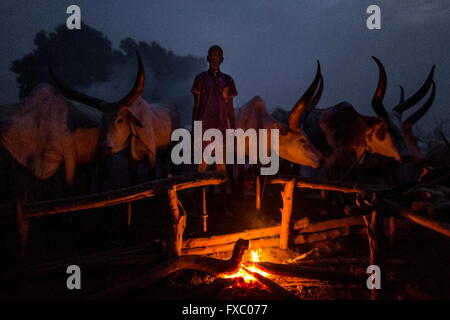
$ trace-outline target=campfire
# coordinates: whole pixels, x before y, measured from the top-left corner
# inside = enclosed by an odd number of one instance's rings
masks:
[[[235,278],[242,278],[243,281],[237,282],[237,286],[262,286],[261,282],[257,279],[250,273],[258,273],[259,274],[265,277],[269,277],[270,274],[257,267],[254,262],[261,262],[261,256],[262,248],[257,250],[251,250],[251,258],[246,262],[241,262],[238,271],[231,274],[229,273],[224,273],[218,276],[225,279]]]

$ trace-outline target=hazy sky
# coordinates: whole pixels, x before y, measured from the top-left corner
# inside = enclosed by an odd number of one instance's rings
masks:
[[[378,76],[376,66],[370,57],[374,55],[380,58],[385,65],[388,77],[388,87],[385,106],[391,106],[398,101],[399,93],[398,85],[403,84],[407,95],[411,94],[421,85],[432,65],[436,65],[435,79],[437,87],[435,103],[422,122],[422,127],[434,123],[434,119],[449,119],[450,102],[450,0],[405,1],[322,0],[144,0],[48,1],[2,0],[0,6],[0,37],[2,44],[0,51],[0,76],[1,86],[0,103],[17,102],[17,87],[14,74],[9,70],[12,61],[32,51],[34,35],[40,30],[53,31],[55,26],[64,23],[67,17],[66,9],[69,4],[79,4],[82,14],[82,21],[105,33],[117,49],[120,40],[126,37],[147,41],[155,41],[177,54],[190,54],[205,56],[209,45],[218,44],[223,47],[225,59],[222,70],[234,77],[239,94],[234,107],[242,105],[256,94],[262,96],[271,108],[277,105],[291,107],[305,89],[314,76],[316,59],[321,61],[324,80],[324,92],[318,107],[325,107],[336,104],[344,100],[351,102],[361,113],[373,115],[370,103]],[[366,26],[367,7],[374,3],[381,7],[381,30],[368,30]]]

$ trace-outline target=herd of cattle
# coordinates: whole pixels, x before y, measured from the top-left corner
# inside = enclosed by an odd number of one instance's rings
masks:
[[[8,197],[17,197],[26,191],[32,180],[41,181],[48,180],[59,172],[63,173],[65,187],[72,187],[79,172],[96,170],[100,182],[106,171],[105,164],[125,149],[127,155],[129,182],[136,182],[136,163],[144,159],[148,162],[152,179],[155,166],[160,163],[162,175],[166,175],[170,169],[171,132],[181,125],[177,115],[169,106],[150,104],[141,97],[145,79],[143,64],[138,54],[138,72],[134,86],[125,97],[116,102],[107,102],[81,93],[67,86],[49,70],[56,87],[46,83],[38,86],[18,104],[0,106],[0,153],[3,197],[9,191]],[[390,183],[399,183],[406,179],[415,180],[425,166],[449,166],[450,145],[443,132],[442,125],[437,128],[439,137],[427,153],[421,150],[412,129],[414,124],[423,116],[432,105],[435,95],[436,86],[433,80],[434,66],[418,91],[406,100],[402,88],[400,101],[390,112],[382,105],[388,80],[382,62],[375,58],[379,73],[379,79],[372,101],[372,106],[377,116],[360,115],[350,103],[342,102],[332,107],[321,109],[314,108],[319,102],[323,89],[323,80],[319,63],[315,77],[310,86],[289,112],[280,109],[269,115],[264,100],[256,96],[238,110],[236,124],[238,128],[270,129],[275,128],[280,129],[279,155],[287,163],[301,165],[295,168],[299,174],[326,177],[330,179],[370,179],[370,172]],[[428,93],[428,99],[409,117],[402,122],[402,114],[425,98]],[[18,176],[18,171],[25,172],[30,177]]]

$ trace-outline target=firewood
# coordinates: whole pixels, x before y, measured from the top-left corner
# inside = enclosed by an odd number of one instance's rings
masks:
[[[256,272],[252,272],[252,271],[244,267],[245,271],[254,277],[270,289],[270,291],[284,299],[289,300],[296,300],[300,299],[298,297],[275,282],[260,274]]]
[[[234,245],[233,243],[228,243],[226,244],[222,244],[211,246],[200,247],[192,248],[182,248],[182,255],[202,255],[230,251],[233,249]],[[270,238],[254,239],[249,240],[250,243],[249,246],[250,249],[254,249],[272,247],[279,247],[279,243],[280,241],[279,237],[268,237]]]
[[[342,283],[360,283],[365,285],[365,281],[367,280],[367,274],[363,273],[357,273],[338,271],[334,271],[315,267],[303,266],[299,263],[293,264],[279,264],[267,262],[255,262],[255,265],[259,268],[268,273],[277,274],[287,276],[311,279],[315,279],[329,281],[334,281]]]
[[[227,260],[222,260],[196,255],[174,257],[154,267],[144,274],[139,276],[136,276],[116,286],[102,291],[88,297],[92,299],[101,298],[111,298],[125,295],[146,287],[158,280],[177,271],[186,269],[202,271],[214,275],[218,275],[222,273],[233,273],[237,271],[240,265],[244,253],[248,248],[249,244],[248,240],[239,239],[236,243],[234,247],[233,253],[231,258]]]

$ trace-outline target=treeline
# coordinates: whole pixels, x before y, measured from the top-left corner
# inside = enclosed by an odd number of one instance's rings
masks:
[[[68,30],[64,24],[55,28],[54,32],[39,31],[34,38],[35,49],[12,63],[11,70],[17,74],[17,80],[20,98],[26,96],[38,83],[51,82],[47,67],[51,65],[55,73],[69,85],[107,100],[113,100],[126,93],[133,83],[137,67],[136,50],[138,50],[144,63],[146,74],[146,85],[142,96],[151,103],[160,102],[175,105],[183,117],[190,114],[192,107],[190,89],[194,76],[206,68],[206,60],[202,57],[176,55],[171,51],[164,48],[156,42],[137,41],[131,38],[121,40],[119,50],[113,49],[111,42],[103,33],[83,23],[81,30]]]

